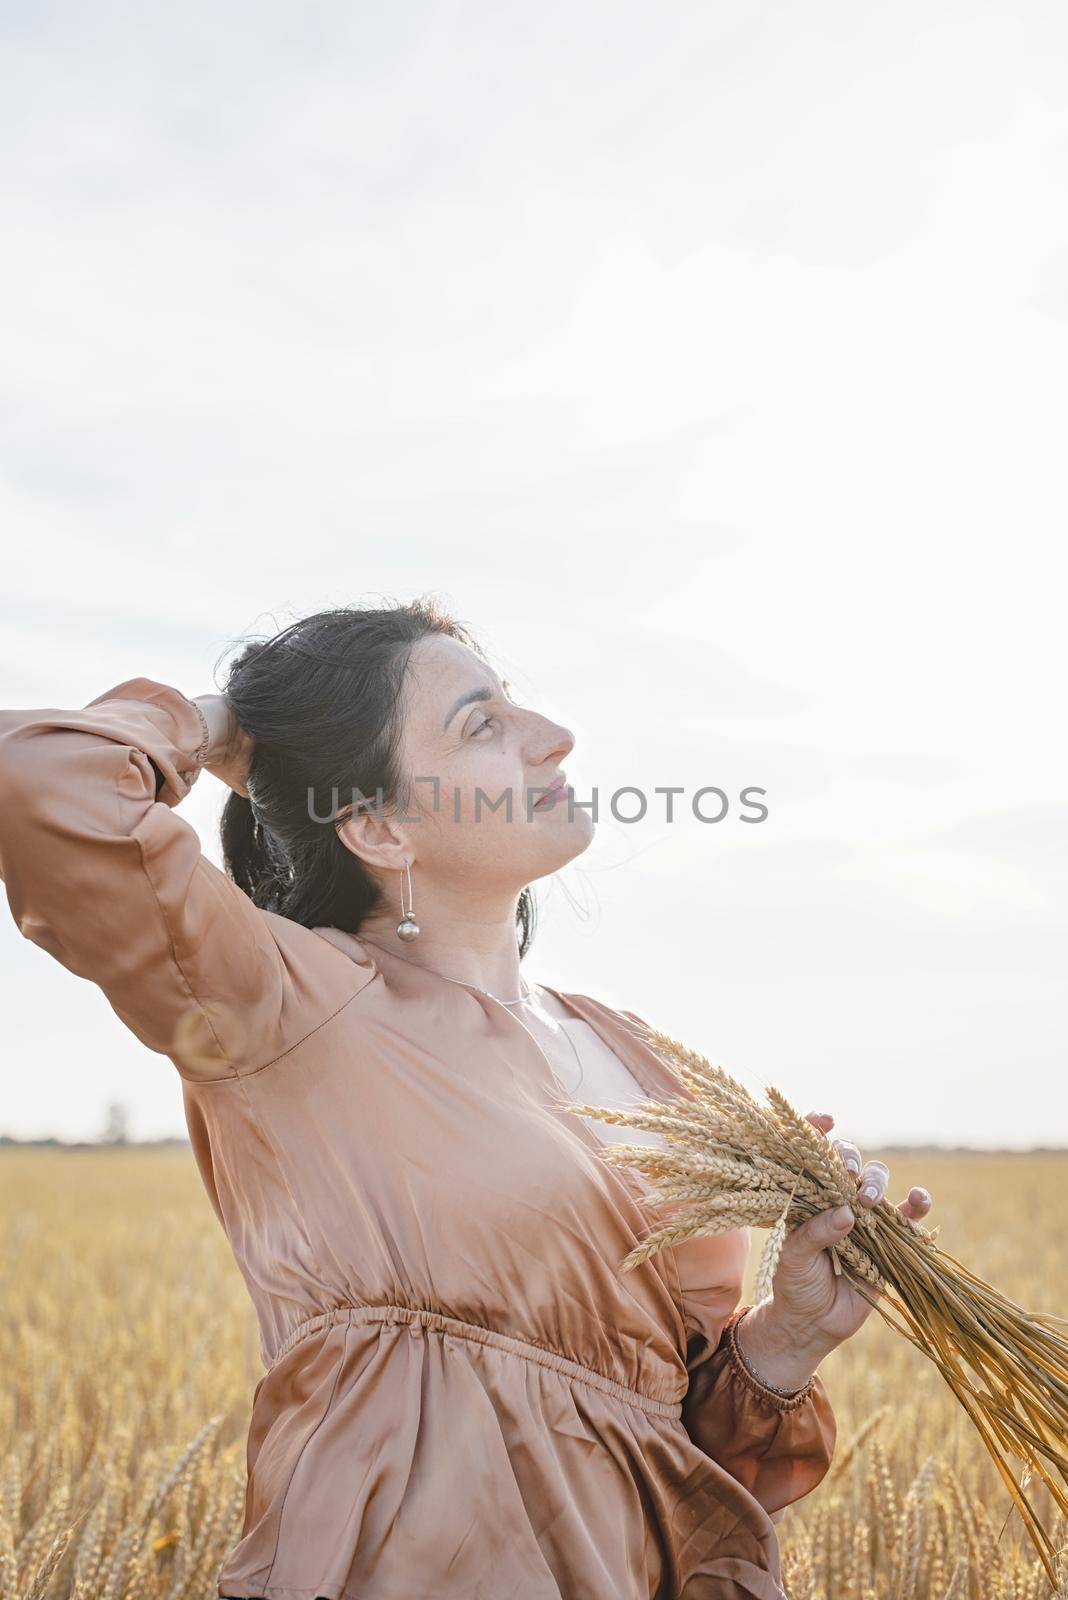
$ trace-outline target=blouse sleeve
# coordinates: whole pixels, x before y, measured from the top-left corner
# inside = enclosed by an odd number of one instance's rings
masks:
[[[800,1499],[820,1483],[831,1464],[836,1438],[836,1423],[824,1384],[817,1373],[794,1398],[786,1398],[763,1386],[743,1365],[733,1339],[733,1328],[747,1308],[738,1308],[740,1277],[735,1288],[718,1283],[708,1291],[690,1290],[684,1300],[688,1328],[687,1365],[691,1380],[683,1400],[682,1421],[693,1442],[747,1488],[770,1514]],[[696,1245],[730,1242],[734,1234],[684,1241]],[[734,1309],[724,1307],[728,1297]]]
[[[201,852],[198,833],[172,809],[189,793],[207,754],[209,731],[201,710],[177,689],[142,676],[120,682],[80,710],[0,710],[0,871],[13,917],[22,934],[75,974],[98,985],[121,1020],[152,1050],[170,1057],[183,1077],[204,1081],[225,1078],[270,1062],[324,1018],[371,974],[353,963],[322,964],[307,943],[320,943],[310,931],[256,907],[248,896]]]
[[[749,1230],[742,1227],[719,1235],[693,1235],[672,1247],[678,1270],[682,1312],[687,1335],[687,1368],[691,1378],[683,1400],[682,1421],[693,1442],[747,1488],[771,1515],[815,1489],[829,1469],[836,1440],[836,1423],[823,1382],[817,1374],[794,1399],[783,1398],[754,1380],[742,1364],[730,1335],[733,1324],[743,1313],[739,1308],[749,1252]],[[657,1208],[666,1221],[686,1213],[683,1201]],[[686,1094],[684,1082],[659,1052],[646,1045],[675,1078],[677,1091]],[[643,1032],[650,1025],[636,1012],[621,1012]]]

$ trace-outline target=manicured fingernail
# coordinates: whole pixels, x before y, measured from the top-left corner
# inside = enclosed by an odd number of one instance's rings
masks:
[[[844,1228],[852,1224],[854,1220],[853,1214],[851,1208],[845,1204],[836,1208],[832,1214],[831,1219],[835,1226]]]
[[[874,1202],[878,1199],[879,1193],[878,1187],[870,1183],[862,1186],[859,1192],[861,1198],[869,1202]]]
[[[859,1175],[861,1168],[861,1163],[856,1157],[850,1156],[845,1159],[845,1165],[848,1171],[854,1176]]]
[[[912,1191],[913,1195],[918,1202],[924,1204],[930,1203],[931,1197],[929,1192],[923,1188],[917,1188]]]

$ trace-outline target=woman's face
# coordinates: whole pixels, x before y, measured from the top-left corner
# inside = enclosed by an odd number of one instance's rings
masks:
[[[432,635],[420,640],[411,653],[402,696],[402,765],[410,786],[407,798],[402,795],[394,825],[406,845],[399,855],[417,864],[421,877],[447,885],[515,893],[533,880],[551,873],[586,849],[595,831],[590,809],[570,805],[566,791],[557,796],[539,794],[559,780],[575,741],[569,729],[511,699],[506,683],[468,647],[448,636]]]

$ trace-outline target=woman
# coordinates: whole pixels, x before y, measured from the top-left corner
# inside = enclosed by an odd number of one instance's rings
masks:
[[[513,698],[464,628],[428,600],[376,610],[343,609],[310,616],[240,654],[221,693],[194,698],[146,677],[123,681],[81,709],[0,712],[0,866],[18,927],[72,971],[97,983],[128,1028],[178,1067],[194,1157],[257,1310],[265,1370],[253,1396],[244,1527],[219,1576],[219,1595],[284,1600],[692,1600],[782,1596],[774,1517],[821,1481],[833,1450],[834,1420],[816,1367],[870,1312],[827,1254],[855,1220],[849,1208],[817,1216],[789,1237],[769,1300],[739,1313],[747,1233],[684,1241],[622,1276],[617,1265],[655,1220],[643,1183],[602,1159],[605,1125],[567,1111],[568,1092],[605,1103],[681,1090],[679,1075],[639,1037],[639,1014],[522,978],[533,925],[529,885],[583,852],[593,835],[589,809],[560,797],[571,732]],[[227,874],[203,857],[196,833],[174,810],[204,769],[230,785],[221,828]],[[886,1193],[887,1171],[843,1143],[863,1206]],[[920,1218],[931,1200],[915,1189],[901,1208]]]

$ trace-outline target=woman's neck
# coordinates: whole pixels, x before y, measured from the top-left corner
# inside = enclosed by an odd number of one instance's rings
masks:
[[[415,940],[402,941],[396,931],[401,912],[385,914],[380,911],[363,919],[357,935],[413,964],[422,965],[444,977],[470,984],[500,999],[514,999],[522,993],[524,981],[521,975],[514,904],[510,920],[496,918],[491,922],[468,916],[453,916],[443,923],[435,919],[429,907],[423,915],[417,903],[413,917],[421,931]]]

